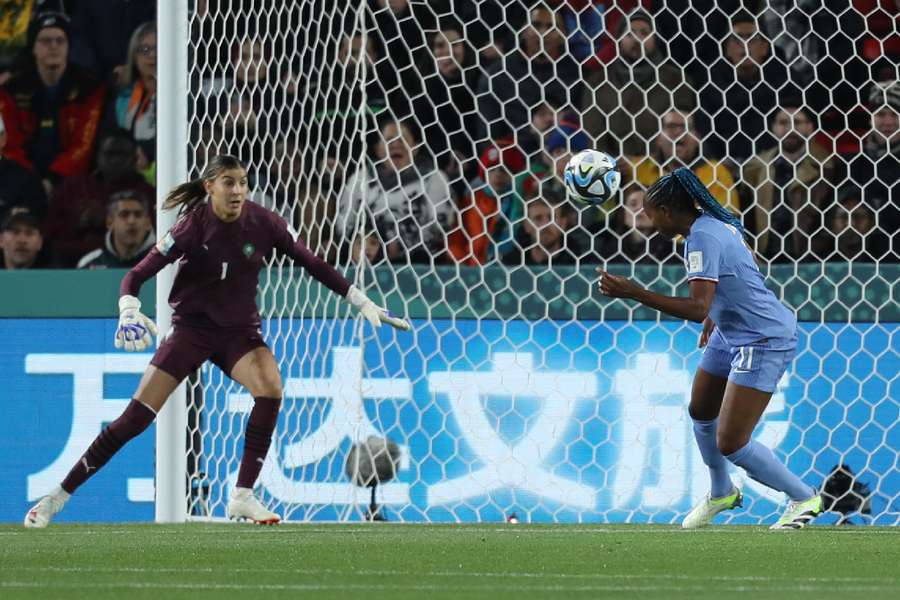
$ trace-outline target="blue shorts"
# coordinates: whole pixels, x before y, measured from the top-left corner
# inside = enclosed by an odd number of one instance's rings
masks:
[[[797,342],[796,338],[786,345],[784,340],[778,340],[777,349],[773,349],[773,344],[768,339],[744,346],[736,347],[729,346],[716,329],[710,339],[702,356],[699,367],[710,374],[725,378],[736,384],[766,392],[775,392],[778,383],[796,352]]]

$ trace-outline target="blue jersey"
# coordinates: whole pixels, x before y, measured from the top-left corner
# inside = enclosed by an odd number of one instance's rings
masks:
[[[764,284],[764,278],[754,260],[751,252],[744,242],[739,231],[733,226],[722,222],[711,216],[704,214],[695,220],[685,241],[684,254],[689,280],[698,279],[718,282],[709,315],[714,322],[725,342],[733,347],[744,346],[765,339],[770,339],[770,347],[777,349],[782,345],[786,348],[794,343],[797,325],[794,313],[781,303]]]

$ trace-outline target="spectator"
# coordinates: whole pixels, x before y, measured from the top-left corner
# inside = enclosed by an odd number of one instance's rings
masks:
[[[706,85],[699,94],[704,123],[700,123],[700,129],[711,132],[706,148],[714,156],[725,156],[740,164],[756,153],[773,146],[775,141],[767,136],[766,118],[777,105],[776,91],[786,82],[787,75],[785,66],[772,56],[769,40],[759,32],[756,17],[742,10],[731,18],[731,32],[722,45],[722,57],[711,67],[711,85]]]
[[[645,191],[640,185],[632,184],[622,192],[623,205],[616,210],[611,218],[611,227],[603,231],[598,237],[597,249],[599,254],[607,261],[652,264],[666,264],[680,262],[675,252],[674,241],[655,234],[652,223],[643,210]]]
[[[604,29],[604,10],[607,3],[603,0],[564,0],[558,3],[563,17],[569,52],[580,63],[593,58],[595,54],[601,51],[601,46],[605,40],[602,34]]]
[[[816,77],[815,66],[827,56],[826,42],[818,36],[812,26],[812,16],[817,12],[823,12],[823,0],[769,0],[767,8],[762,17],[768,36],[772,40],[782,62],[789,67],[791,80],[800,87],[806,88]]]
[[[852,181],[863,190],[863,196],[866,204],[876,211],[877,220],[881,229],[888,233],[893,242],[892,256],[900,255],[900,199],[898,193],[900,178],[900,84],[897,80],[881,82],[872,86],[868,97],[871,114],[871,131],[863,141],[863,151],[850,159],[849,171]]]
[[[65,15],[58,13],[41,13],[32,23],[29,30],[29,45],[33,56],[25,67],[12,78],[4,90],[0,88],[0,114],[4,119],[9,137],[7,155],[27,167],[35,170],[42,179],[48,194],[61,178],[88,173],[93,155],[96,135],[106,91],[105,87],[80,67],[69,61],[69,21]]]
[[[826,214],[826,228],[818,230],[813,240],[818,256],[824,260],[830,260],[860,262],[898,262],[897,253],[891,253],[889,235],[881,228],[877,227],[876,215],[872,208],[862,201],[862,190],[853,184],[844,184],[838,192],[838,202]]]
[[[501,63],[494,64],[483,74],[479,83],[477,96],[478,112],[484,120],[480,125],[479,138],[499,139],[515,134],[528,125],[531,109],[544,100],[555,106],[576,106],[581,96],[579,80],[580,72],[578,64],[566,53],[562,19],[560,13],[554,13],[542,2],[531,10],[528,23],[520,37],[520,46],[518,50],[505,55]]]
[[[487,35],[487,42],[479,47],[477,61],[480,70],[486,73],[494,72],[502,69],[503,59],[508,53],[516,47],[516,36],[509,25],[503,19],[496,26],[492,27]],[[482,25],[476,21],[475,26]]]
[[[866,154],[871,158],[876,159],[886,155],[900,156],[900,81],[895,80],[882,82],[873,86],[869,98],[869,103],[873,110],[872,124],[874,129],[866,139],[864,147]]]
[[[39,256],[43,245],[43,238],[39,228],[37,219],[26,210],[18,210],[14,209],[5,217],[0,228],[0,248],[3,252],[3,268],[8,270],[40,268]]]
[[[436,159],[438,166],[446,172],[453,158],[450,153],[455,153],[459,162],[466,163],[475,157],[474,136],[477,124],[473,91],[477,83],[477,70],[472,67],[471,53],[458,28],[446,25],[432,37],[430,46],[432,55],[428,65],[423,66],[422,71],[425,75],[425,95],[414,101],[417,119],[425,128],[425,138],[427,146]]]
[[[613,155],[647,155],[652,141],[659,131],[659,118],[674,107],[690,112],[696,103],[693,93],[684,81],[681,68],[666,59],[657,41],[652,19],[648,13],[636,10],[626,20],[622,20],[617,34],[619,51],[616,59],[604,68],[590,71],[582,103],[585,107],[584,130],[596,140],[596,147]]]
[[[136,170],[134,142],[128,132],[118,132],[109,135],[102,140],[97,158],[97,170],[90,174],[68,178],[58,188],[51,199],[45,226],[45,232],[53,254],[55,264],[64,268],[74,267],[84,254],[101,246],[107,231],[107,205],[113,193],[128,190],[134,190],[145,198],[155,198],[155,191]]]
[[[484,264],[507,252],[513,241],[513,225],[520,220],[524,212],[521,199],[513,190],[513,176],[525,168],[525,159],[521,152],[507,140],[505,145],[487,147],[479,160],[479,177],[470,183],[471,194],[466,196],[461,207],[461,231],[451,237],[450,248],[457,261],[467,265]],[[531,179],[532,188],[537,182]]]
[[[141,25],[134,31],[128,47],[127,68],[119,78],[120,86],[112,96],[104,117],[104,130],[120,129],[130,132],[137,147],[137,167],[152,184],[155,180],[156,116],[157,63],[157,46],[156,23],[148,22]]]
[[[585,68],[591,70],[600,68],[615,59],[617,54],[617,45],[612,33],[620,31],[623,21],[627,21],[627,15],[640,8],[650,10],[653,3],[649,0],[618,0],[611,2],[604,0],[554,0],[556,4],[566,5],[562,12],[566,28],[570,51]],[[594,54],[584,59],[589,46],[593,46]]]
[[[32,15],[37,9],[34,0],[19,0],[15,2],[6,2],[3,6],[3,27],[0,27],[0,86],[5,85],[12,75],[17,63],[26,48],[28,28]]]
[[[568,233],[577,224],[577,216],[573,208],[565,200],[555,205],[551,202],[559,199],[536,196],[527,201],[527,217],[522,223],[516,244],[503,257],[503,263],[510,266],[543,266],[550,267],[566,265],[577,265],[580,257],[584,252]]]
[[[108,230],[105,237],[103,246],[83,256],[77,263],[77,268],[97,269],[104,268],[132,268],[149,252],[155,241],[148,201],[138,191],[126,190],[112,195],[108,204],[106,221]]]
[[[13,207],[23,207],[27,209],[38,218],[42,218],[46,210],[47,201],[45,192],[38,177],[31,171],[4,156],[4,151],[7,141],[6,125],[0,115],[0,219]]]
[[[126,60],[126,52],[129,48],[129,39],[134,31],[142,24],[155,19],[155,4],[151,2],[136,2],[132,0],[77,0],[73,5],[71,12],[71,52],[72,60],[95,73],[105,80],[110,77],[115,85],[122,85],[131,67]]]
[[[869,95],[869,108],[871,112],[871,130],[863,141],[863,151],[850,159],[850,175],[855,183],[864,188],[867,203],[879,209],[891,205],[893,211],[900,203],[900,197],[896,196],[897,183],[900,179],[900,81],[887,81],[873,85]]]
[[[756,252],[765,258],[776,261],[808,259],[809,235],[818,229],[826,199],[830,194],[833,169],[830,153],[813,139],[816,126],[807,110],[796,106],[788,106],[774,112],[769,129],[779,145],[749,160],[744,166],[742,181],[748,187],[746,205],[752,209],[750,216],[750,229],[756,236]]]
[[[444,261],[447,248],[446,234],[457,225],[456,206],[446,176],[435,167],[430,157],[420,155],[419,139],[410,121],[385,120],[380,129],[380,135],[374,149],[376,162],[374,170],[361,169],[350,178],[338,200],[338,225],[346,241],[350,242],[355,238],[361,218],[368,218],[375,226],[386,247],[386,258],[392,262],[432,263]],[[366,173],[371,173],[368,179],[362,179]]]
[[[541,159],[544,148],[544,139],[556,124],[557,110],[547,102],[542,102],[531,109],[531,118],[529,126],[520,132],[518,143],[519,148],[526,156],[528,163]]]
[[[693,117],[678,110],[671,110],[662,117],[662,131],[653,142],[650,156],[636,164],[632,163],[634,179],[646,188],[650,186],[661,176],[683,166],[690,168],[694,173],[707,187],[715,199],[735,213],[740,213],[740,205],[738,193],[734,186],[734,178],[726,166],[722,163],[704,158],[700,153],[700,143]]]
[[[787,74],[793,86],[803,90],[803,103],[818,115],[834,109],[848,112],[859,103],[858,91],[869,78],[870,67],[874,73],[880,68],[876,65],[869,65],[856,52],[856,43],[866,31],[865,19],[850,8],[848,0],[769,0],[762,15],[765,30],[772,41],[776,55],[787,68]],[[896,63],[892,70],[896,74]]]

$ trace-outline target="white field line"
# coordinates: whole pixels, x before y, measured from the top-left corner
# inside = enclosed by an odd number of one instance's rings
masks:
[[[814,584],[857,583],[900,584],[900,577],[799,577],[795,575],[786,575],[782,577],[761,576],[713,575],[621,574],[590,573],[582,574],[519,572],[506,571],[494,572],[391,570],[359,570],[291,568],[244,568],[226,567],[222,568],[200,567],[106,567],[6,566],[5,571],[72,573],[113,573],[158,574],[171,573],[196,574],[251,573],[294,574],[301,575],[390,577],[395,576],[438,577],[508,578],[605,580],[626,579],[653,579],[685,581],[758,582],[790,581]]]
[[[419,527],[437,528],[442,532],[452,532],[457,535],[470,535],[480,533],[493,533],[523,535],[557,535],[577,533],[594,534],[654,535],[661,534],[690,536],[716,534],[799,535],[815,535],[816,531],[830,534],[867,536],[876,535],[900,535],[900,526],[875,529],[859,528],[819,528],[812,526],[801,531],[771,531],[761,526],[723,526],[691,530],[676,528],[666,529],[636,525],[631,528],[616,528],[573,526],[547,526],[509,525],[490,528],[473,526],[466,524],[364,524],[360,523],[344,524],[337,523],[329,526],[295,523],[267,526],[231,522],[228,533],[253,534],[289,534],[308,533],[351,534],[368,533],[386,535]],[[0,531],[0,536],[48,535],[91,535],[132,534],[134,529],[106,529],[99,525],[97,529],[62,530],[52,528],[36,532],[23,529],[18,531]],[[190,524],[176,530],[185,535],[220,535],[226,530],[220,527],[206,528],[201,524]],[[143,524],[143,531],[152,532],[158,527],[153,524]],[[171,525],[159,526],[159,532],[171,533]]]
[[[559,585],[462,585],[449,588],[445,585],[435,584],[301,584],[237,584],[182,582],[130,582],[106,583],[74,582],[70,583],[23,581],[1,581],[0,588],[15,589],[151,589],[205,591],[225,590],[238,591],[317,591],[329,590],[364,591],[470,591],[474,592],[491,591],[550,592],[589,592],[614,591],[623,592],[646,591],[651,592],[672,591],[671,585]],[[798,585],[779,586],[778,592],[821,592],[829,589],[824,586]],[[747,592],[772,592],[773,588],[765,586],[753,586],[742,585],[724,588],[718,591]],[[895,589],[893,586],[867,586],[843,587],[840,591],[867,592],[878,592]],[[677,591],[707,592],[710,586],[702,585],[678,587]]]

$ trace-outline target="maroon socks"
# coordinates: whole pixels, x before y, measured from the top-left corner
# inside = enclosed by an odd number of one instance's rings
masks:
[[[79,460],[74,466],[61,484],[63,490],[71,494],[90,477],[106,464],[115,453],[130,440],[145,430],[155,420],[156,414],[150,408],[136,400],[132,399],[122,414],[114,421],[102,430]]]
[[[106,464],[119,449],[146,429],[154,421],[156,414],[147,406],[133,399],[119,417],[102,430],[63,481],[61,486],[64,491],[71,494],[90,477]],[[272,435],[275,429],[281,401],[276,398],[258,397],[255,401],[246,429],[243,454],[237,482],[238,487],[253,488],[270,447]]]
[[[244,444],[244,449],[237,481],[237,487],[246,488],[253,488],[270,447],[272,435],[276,426],[281,399],[273,398],[257,397],[247,423]]]

